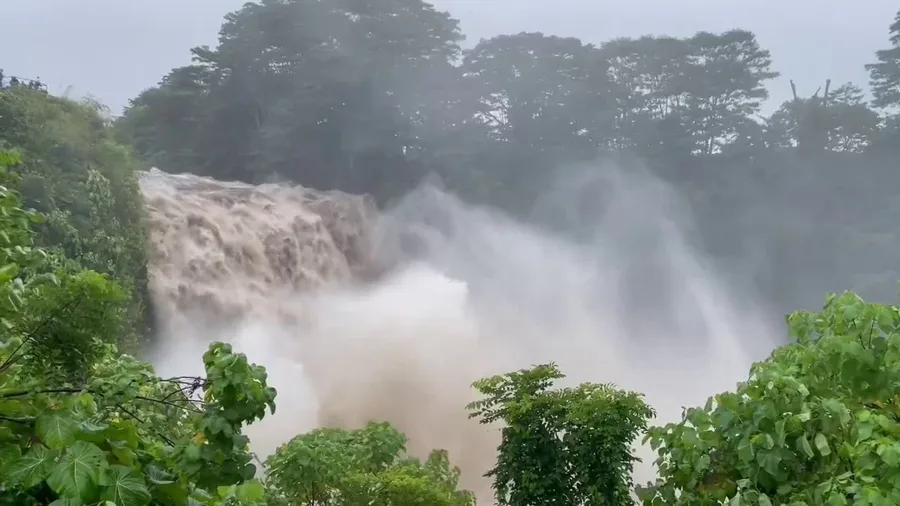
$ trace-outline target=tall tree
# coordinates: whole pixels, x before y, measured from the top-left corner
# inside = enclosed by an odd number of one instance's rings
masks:
[[[771,70],[771,57],[769,51],[760,47],[753,33],[745,30],[733,30],[720,34],[699,32],[689,40],[690,52],[690,62],[684,75],[688,99],[686,105],[687,122],[699,153],[710,154],[720,151],[722,147],[732,141],[739,130],[759,112],[762,101],[768,98],[765,82],[778,76],[777,72]]]
[[[644,36],[638,39],[619,38],[601,45],[601,52],[608,65],[608,76],[610,83],[611,99],[615,105],[614,119],[615,135],[608,144],[611,149],[631,149],[657,144],[655,132],[659,130],[666,133],[663,137],[673,140],[683,139],[681,115],[687,100],[685,74],[689,61],[689,46],[685,40],[671,37]]]
[[[830,80],[825,84],[824,93],[820,96],[821,88],[808,98],[802,98],[797,95],[796,86],[791,82],[794,99],[786,102],[767,120],[770,139],[775,146],[785,147],[796,146],[801,153],[812,153],[827,150],[838,152],[862,152],[872,143],[877,134],[881,120],[876,112],[871,109],[866,102],[862,90],[850,82],[830,91]]]
[[[197,65],[193,65],[175,69],[163,78],[159,86],[145,90],[132,100],[126,113],[119,121],[119,132],[123,133],[136,151],[142,155],[147,163],[175,171],[193,171],[202,175],[206,172],[200,141],[207,121],[205,117],[209,85],[209,81],[213,76],[209,68]]]
[[[215,176],[257,181],[279,175],[307,185],[362,191],[386,177],[377,177],[383,170],[397,170],[391,178],[415,177],[403,159],[408,146],[414,143],[410,122],[423,108],[418,76],[426,76],[457,58],[461,36],[457,21],[420,0],[382,0],[366,2],[319,2],[311,0],[260,0],[226,16],[216,48],[193,48],[195,66],[176,70],[155,90],[145,92],[128,110],[122,124],[147,159],[156,151],[180,153],[175,165],[196,164],[199,171]],[[166,112],[183,106],[197,113],[171,119]],[[193,153],[184,153],[183,144],[191,144]]]
[[[900,10],[889,28],[889,37],[892,47],[888,49],[878,50],[876,54],[877,63],[867,64],[866,69],[870,72],[872,91],[874,98],[874,106],[883,108],[896,106],[900,105]]]
[[[898,11],[889,29],[890,48],[877,51],[876,56],[877,62],[865,66],[870,74],[870,85],[874,97],[873,106],[888,109],[894,109],[894,114],[890,114],[884,118],[882,128],[873,141],[873,148],[880,152],[893,154],[898,152],[900,144],[900,114],[896,114],[896,110],[900,103],[900,11]]]
[[[594,47],[575,38],[564,38],[535,33],[521,33],[516,35],[504,35],[483,41],[464,55],[463,68],[466,77],[474,82],[479,91],[480,117],[491,129],[496,139],[537,150],[547,147],[589,147],[594,143],[588,135],[598,118],[593,114],[602,103],[605,83],[602,77],[605,70],[603,63]]]
[[[742,30],[733,30],[720,34],[701,32],[688,39],[646,36],[639,39],[618,39],[602,45],[602,51],[609,64],[609,74],[617,107],[616,124],[618,139],[614,147],[664,153],[688,150],[698,154],[710,154],[721,151],[723,146],[735,140],[739,132],[746,132],[767,95],[764,82],[777,76],[771,69],[770,53],[760,47],[753,33]]]
[[[461,88],[468,104],[463,110],[475,113],[475,121],[468,122],[467,129],[470,133],[461,137],[467,141],[472,152],[465,166],[464,185],[480,193],[489,188],[495,202],[500,201],[509,206],[531,205],[535,192],[540,190],[556,165],[593,157],[602,135],[607,84],[604,62],[595,48],[575,38],[565,38],[525,32],[513,35],[501,35],[481,42],[465,53],[462,64]],[[477,176],[470,170],[476,166],[481,175]],[[487,175],[484,167],[492,168]]]
[[[828,148],[833,151],[840,152],[863,152],[870,146],[880,127],[881,119],[876,112],[869,107],[861,88],[851,83],[845,83],[834,90],[827,105],[828,109],[829,130],[828,135]]]
[[[820,152],[827,148],[829,123],[825,109],[828,103],[830,87],[830,79],[826,83],[823,97],[819,95],[822,91],[821,86],[809,98],[802,98],[798,95],[796,85],[792,79],[790,83],[793,98],[782,105],[767,121],[768,130],[774,145],[781,147],[796,147],[802,153]]]

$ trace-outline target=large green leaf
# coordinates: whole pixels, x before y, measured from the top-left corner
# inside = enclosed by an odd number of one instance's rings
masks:
[[[172,475],[159,467],[155,465],[149,465],[144,470],[145,476],[149,479],[151,483],[158,485],[165,485],[174,483],[175,479]]]
[[[258,501],[262,501],[265,497],[265,487],[260,482],[253,480],[254,481],[249,481],[237,487],[236,498],[243,503],[253,503]]]
[[[819,452],[823,457],[831,454],[831,449],[825,435],[821,433],[817,433],[814,439],[814,442]]]
[[[23,488],[28,489],[38,485],[48,477],[57,455],[56,451],[50,450],[43,446],[38,444],[33,447],[30,451],[13,462],[3,463],[3,472],[9,483],[21,486]]]
[[[106,474],[107,487],[102,496],[103,499],[114,503],[118,506],[145,506],[151,501],[151,495],[142,476],[123,466],[111,466]]]
[[[4,445],[0,445],[0,477],[7,473],[3,470],[9,465],[21,458],[22,454],[21,448],[16,444],[8,444]]]
[[[48,505],[51,506],[81,506],[84,504],[83,501],[77,499],[63,498],[59,498]]]
[[[101,470],[101,466],[105,463],[103,453],[97,446],[82,441],[78,441],[68,448],[52,470],[47,482],[54,491],[61,496],[76,499],[87,499],[94,490],[97,485]]]
[[[74,441],[76,433],[79,429],[79,425],[72,417],[71,413],[61,412],[54,412],[37,417],[36,428],[37,434],[46,445],[51,448],[61,450]]]

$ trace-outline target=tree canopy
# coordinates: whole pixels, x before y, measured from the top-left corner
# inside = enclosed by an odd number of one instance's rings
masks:
[[[647,157],[696,156],[796,147],[810,135],[824,137],[817,150],[864,153],[889,123],[890,116],[876,111],[897,104],[896,48],[878,51],[871,65],[873,104],[867,104],[858,85],[849,83],[806,99],[795,96],[771,116],[761,116],[769,82],[777,76],[769,51],[760,46],[753,33],[739,28],[719,33],[699,32],[689,37],[648,36],[612,40],[596,46],[574,38],[532,33],[498,35],[461,51],[462,34],[455,19],[422,0],[369,2],[365,4],[292,0],[249,3],[224,19],[217,47],[192,48],[194,64],[172,70],[159,84],[136,97],[119,123],[143,160],[174,171],[192,171],[223,178],[259,181],[275,175],[311,186],[396,195],[405,188],[376,188],[385,180],[410,182],[432,169],[453,180],[473,160],[493,159],[514,165],[515,153],[525,151],[531,162],[519,170],[544,173],[563,160],[589,159],[603,153],[627,151]],[[502,169],[481,170],[480,178],[507,177]],[[897,20],[890,28],[889,42],[897,46]]]
[[[502,34],[462,47],[464,37],[452,15],[422,0],[358,2],[253,1],[225,17],[217,46],[192,48],[193,64],[173,70],[134,99],[116,124],[118,135],[144,164],[231,180],[258,182],[287,180],[310,187],[370,193],[384,205],[435,173],[447,188],[466,199],[498,206],[526,220],[535,220],[534,203],[565,169],[606,159],[625,164],[638,161],[691,196],[704,246],[729,271],[748,271],[746,285],[771,300],[780,312],[815,305],[819,293],[850,287],[867,296],[887,301],[895,289],[888,245],[869,253],[900,215],[879,212],[878,225],[856,215],[869,204],[858,198],[834,198],[835,191],[884,203],[899,178],[887,169],[898,155],[897,68],[897,21],[885,20],[887,49],[878,51],[868,63],[872,83],[809,82],[790,74],[793,97],[773,109],[765,105],[776,75],[773,57],[750,30],[736,29],[675,37],[652,35],[590,43],[575,38],[533,32]],[[826,225],[841,237],[824,248],[822,209],[810,202],[828,202],[843,223]],[[804,271],[828,265],[834,276],[818,282]],[[755,251],[735,247],[749,242]],[[757,216],[756,224],[742,217]]]

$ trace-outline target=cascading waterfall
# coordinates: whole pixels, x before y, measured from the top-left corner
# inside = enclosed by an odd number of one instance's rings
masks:
[[[587,232],[577,243],[520,223],[493,209],[471,206],[434,187],[422,186],[380,214],[366,197],[279,185],[254,186],[151,171],[141,180],[151,224],[151,288],[161,316],[161,334],[152,358],[161,374],[199,373],[200,356],[211,340],[227,341],[269,370],[271,383],[278,389],[278,413],[247,429],[254,450],[263,457],[298,433],[323,425],[357,427],[372,419],[388,420],[409,435],[411,453],[423,455],[432,448],[445,448],[464,474],[463,485],[476,491],[481,503],[490,503],[490,486],[481,475],[493,464],[499,434],[468,419],[463,406],[473,399],[471,382],[480,377],[548,361],[558,362],[570,382],[609,382],[644,393],[659,413],[658,423],[679,418],[683,406],[693,405],[743,379],[751,360],[763,357],[774,344],[770,330],[749,300],[739,300],[723,286],[686,239],[686,207],[659,180],[625,174],[610,165],[588,184],[562,185],[548,191],[540,209],[555,216],[561,231],[577,219]],[[652,454],[641,448],[644,461],[634,473],[639,484],[652,478]],[[590,216],[572,211],[601,199],[604,205]],[[602,187],[602,196],[584,189]]]

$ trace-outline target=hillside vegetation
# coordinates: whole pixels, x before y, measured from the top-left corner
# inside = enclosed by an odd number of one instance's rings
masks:
[[[146,240],[142,200],[135,172],[140,166],[131,156],[128,148],[114,141],[109,123],[103,116],[104,109],[97,104],[54,97],[42,91],[21,87],[0,89],[0,148],[16,150],[23,160],[7,170],[21,178],[18,187],[25,207],[40,211],[46,217],[35,229],[35,245],[56,251],[72,262],[111,276],[124,291],[127,299],[128,318],[124,319],[121,339],[132,347],[149,334],[152,326],[152,306],[147,289]]]

